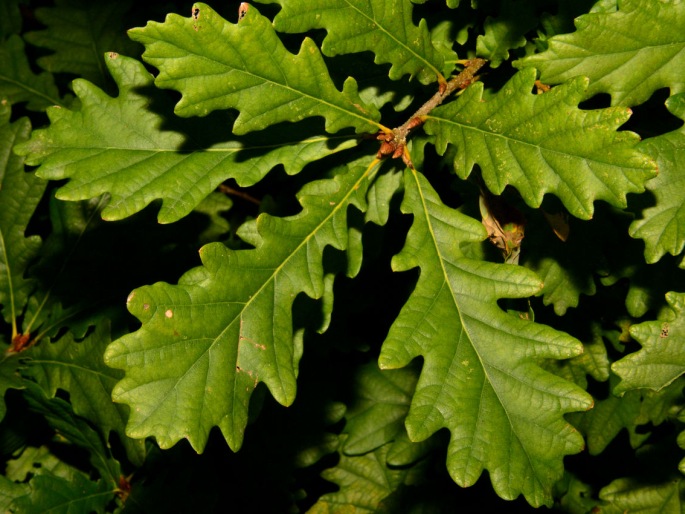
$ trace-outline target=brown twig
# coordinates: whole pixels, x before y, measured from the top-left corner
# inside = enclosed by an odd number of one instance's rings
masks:
[[[229,186],[221,183],[218,187],[218,190],[226,195],[238,197],[243,199],[258,206],[261,204],[260,200],[242,191],[233,188]]]
[[[460,62],[466,66],[460,73],[449,80],[444,87],[440,87],[438,91],[426,102],[402,125],[388,132],[382,131],[377,135],[377,139],[381,141],[381,145],[377,155],[378,160],[389,155],[393,158],[401,157],[407,166],[413,169],[413,165],[406,146],[408,136],[413,129],[423,124],[425,118],[434,108],[438,106],[449,96],[457,90],[464,89],[478,78],[476,74],[486,63],[485,59],[476,58]]]

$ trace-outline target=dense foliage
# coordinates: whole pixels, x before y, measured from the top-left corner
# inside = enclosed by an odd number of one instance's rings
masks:
[[[529,511],[545,506],[565,513],[682,512],[685,462],[685,271],[685,1],[668,0],[262,0],[258,3],[110,2],[5,0],[0,3],[0,346],[0,447],[5,472],[0,479],[0,506],[7,512],[259,512],[454,512]]]

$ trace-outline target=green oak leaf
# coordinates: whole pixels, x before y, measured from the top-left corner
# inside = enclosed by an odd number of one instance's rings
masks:
[[[126,37],[123,23],[124,15],[130,7],[130,1],[111,0],[94,3],[83,0],[56,0],[54,7],[43,7],[35,9],[35,17],[48,28],[44,30],[29,32],[24,36],[26,41],[36,46],[54,51],[52,54],[39,57],[36,62],[44,69],[52,73],[63,72],[70,73],[104,87],[110,79],[103,57],[104,53],[113,51],[128,55],[136,55],[139,47]]]
[[[418,375],[417,370],[412,368],[382,371],[378,368],[376,363],[371,363],[360,370],[356,380],[356,395],[346,414],[345,433],[349,436],[345,439],[343,450],[346,455],[360,455],[376,449],[394,440],[404,432],[404,423],[409,407]]]
[[[404,484],[411,481],[413,468],[391,468],[386,463],[388,452],[391,445],[385,445],[373,451],[362,455],[348,456],[342,453],[339,462],[335,467],[325,470],[321,476],[339,486],[339,491],[322,495],[308,513],[313,514],[330,514],[350,512],[352,514],[369,514],[377,512],[381,502]]]
[[[29,409],[43,416],[50,427],[57,431],[64,439],[77,446],[87,450],[90,462],[110,489],[110,498],[118,484],[122,472],[118,461],[113,458],[108,448],[104,445],[101,437],[84,418],[76,415],[73,410],[71,404],[57,397],[48,398],[40,386],[30,381],[25,381],[26,386],[23,393]]]
[[[18,514],[46,513],[55,514],[79,514],[104,513],[106,507],[113,499],[115,492],[105,480],[92,481],[84,473],[74,473],[70,480],[49,474],[41,474],[33,477],[29,482],[30,492],[14,500],[11,504],[11,512]]]
[[[678,479],[656,484],[647,484],[642,480],[627,478],[620,478],[613,481],[607,486],[601,489],[599,496],[606,504],[601,505],[600,513],[605,514],[623,514],[631,512],[638,512],[642,514],[678,514],[682,513],[681,499],[685,493],[685,481]]]
[[[21,14],[19,9],[18,0],[6,0],[0,3],[0,40],[3,40],[13,34],[17,34],[21,32],[22,24]]]
[[[437,80],[445,82],[442,72],[445,61],[456,60],[456,53],[443,45],[434,45],[425,19],[421,19],[417,28],[412,19],[413,4],[408,0],[271,0],[283,6],[273,21],[276,31],[290,33],[300,33],[315,29],[325,29],[327,34],[322,43],[321,50],[327,56],[368,51],[374,52],[376,64],[390,63],[389,77],[396,81],[406,74],[417,77],[421,83],[428,84]]]
[[[117,432],[130,460],[135,463],[142,464],[145,454],[144,441],[132,440],[125,435],[125,426],[128,419],[128,407],[112,403],[111,398],[112,388],[122,377],[122,373],[106,366],[101,358],[106,347],[110,342],[109,323],[101,323],[92,334],[77,343],[69,333],[55,342],[44,341],[23,353],[22,357],[29,359],[23,374],[32,378],[38,383],[48,397],[54,397],[59,389],[68,393],[75,414],[83,417],[94,423],[100,431],[104,440],[108,440],[110,431]]]
[[[5,476],[0,476],[0,508],[5,512],[11,512],[10,508],[15,500],[31,493],[30,485],[23,483],[17,483],[9,479]]]
[[[606,348],[603,340],[600,326],[596,324],[591,327],[592,332],[591,339],[583,344],[583,353],[576,357],[562,361],[553,360],[545,363],[545,368],[557,375],[565,379],[577,384],[585,390],[588,386],[587,375],[600,382],[604,382],[608,380],[610,376],[610,363]],[[593,412],[596,408],[595,408],[588,412]]]
[[[484,34],[477,36],[477,55],[489,60],[489,66],[495,68],[508,59],[510,50],[522,47],[527,43],[525,34],[536,26],[539,22],[534,3],[525,1],[503,1],[496,17],[487,17],[483,24]]]
[[[563,475],[563,455],[579,452],[584,447],[581,435],[563,419],[565,413],[591,408],[593,399],[577,386],[543,370],[539,365],[543,359],[566,359],[583,353],[580,342],[549,327],[514,317],[504,312],[497,304],[498,298],[522,298],[536,293],[543,287],[535,273],[519,266],[481,262],[462,257],[459,243],[485,239],[484,229],[479,222],[445,206],[423,176],[407,170],[402,211],[415,217],[402,252],[393,258],[392,265],[396,272],[418,267],[422,271],[415,289],[394,323],[382,348],[379,361],[382,369],[404,367],[415,357],[423,356],[424,364],[406,423],[410,440],[422,441],[441,428],[447,428],[453,434],[448,448],[447,467],[453,479],[461,486],[471,486],[487,468],[495,490],[501,498],[512,499],[522,493],[531,505],[552,504],[551,487]]]
[[[185,437],[198,452],[204,448],[211,428],[218,425],[230,447],[236,450],[241,446],[248,415],[248,402],[257,383],[264,382],[279,403],[289,406],[295,398],[297,368],[302,351],[300,338],[293,342],[292,305],[296,295],[302,292],[315,300],[324,294],[323,249],[329,245],[343,251],[348,245],[347,210],[352,203],[363,212],[369,171],[358,164],[342,175],[308,184],[298,195],[304,211],[290,218],[276,218],[262,213],[253,227],[238,234],[256,249],[233,251],[218,243],[204,246],[200,251],[203,266],[187,272],[177,286],[161,283],[136,289],[128,298],[128,309],[144,323],[140,329],[113,342],[105,353],[106,364],[125,371],[125,378],[114,387],[113,400],[131,405],[127,434],[135,438],[154,436],[163,449]]]
[[[642,424],[640,420],[642,396],[639,392],[633,391],[621,397],[609,394],[607,398],[596,400],[594,407],[589,412],[571,415],[570,420],[584,435],[587,443],[587,448],[590,455],[600,455],[621,430],[626,429],[629,435],[631,446],[635,448],[641,445],[649,435],[637,432],[637,427]],[[612,375],[611,386],[616,384],[616,376]]]
[[[589,246],[601,248],[600,242],[605,241],[607,236],[605,230],[611,230],[610,224],[602,224],[603,217],[598,217],[586,223],[573,218],[561,222],[567,224],[569,230],[564,241],[559,238],[543,213],[536,211],[526,213],[527,223],[521,254],[521,264],[536,272],[545,283],[541,292],[544,305],[553,305],[555,314],[562,317],[569,308],[578,307],[581,295],[593,296],[596,291],[595,276],[603,267],[603,256],[601,250],[588,255],[587,249]],[[563,220],[564,214],[556,214],[557,218]]]
[[[632,389],[646,388],[658,391],[670,384],[685,372],[685,316],[682,312],[685,308],[685,293],[668,292],[665,296],[670,308],[660,319],[653,321],[647,321],[630,327],[630,335],[642,345],[642,349],[626,356],[612,364],[612,370],[622,379],[619,385],[614,389],[614,394],[621,394]]]
[[[630,227],[630,235],[645,241],[645,249],[644,253],[647,263],[654,263],[666,253],[674,255],[680,254],[685,246],[685,128],[682,128],[644,141],[640,146],[643,151],[654,158],[658,165],[659,175],[647,182],[646,187],[655,197],[655,205],[644,210],[641,217],[633,222]],[[685,93],[669,97],[665,104],[671,113],[685,120]]]
[[[2,318],[12,325],[12,338],[18,335],[17,318],[22,314],[34,283],[24,275],[33,258],[37,257],[42,239],[37,235],[25,236],[27,226],[45,190],[46,182],[24,171],[24,159],[13,153],[12,146],[28,139],[31,129],[28,119],[24,118],[10,124],[10,106],[0,103],[0,303]]]
[[[577,32],[554,36],[548,40],[549,47],[546,51],[523,59],[513,64],[519,68],[534,67],[540,70],[540,79],[546,84],[558,84],[579,76],[588,77],[590,82],[586,94],[586,98],[602,92],[612,95],[612,105],[631,106],[645,102],[658,88],[669,87],[672,94],[682,92],[685,88],[685,77],[682,72],[685,67],[685,4],[677,0],[652,1],[634,0],[620,0],[617,11],[611,12],[600,11],[582,15],[575,20]]]
[[[19,373],[19,371],[22,365],[19,354],[8,352],[9,346],[0,342],[0,371],[0,421],[4,419],[7,409],[4,399],[5,394],[8,389],[22,389],[24,386],[24,382]]]
[[[295,55],[286,50],[269,21],[252,6],[238,23],[232,24],[222,18],[206,4],[196,3],[190,19],[170,14],[164,23],[150,22],[144,27],[129,30],[130,38],[145,45],[144,60],[160,70],[154,82],[158,87],[178,90],[182,95],[175,112],[181,116],[206,115],[215,110],[235,108],[240,112],[233,127],[234,134],[243,134],[285,121],[298,121],[314,116],[324,116],[327,132],[332,133],[351,126],[359,133],[376,131],[381,127],[378,122],[380,115],[377,109],[364,104],[358,94],[356,80],[347,78],[341,93],[334,85],[321,55],[314,42],[308,38],[303,41],[299,54]]]
[[[588,82],[581,77],[541,95],[531,93],[535,81],[535,70],[527,69],[519,72],[492,97],[484,100],[482,82],[468,87],[458,100],[435,109],[426,118],[425,131],[436,136],[436,146],[440,154],[444,153],[448,144],[458,147],[453,167],[461,178],[467,178],[476,164],[480,165],[485,183],[493,193],[500,194],[508,184],[514,186],[528,205],[539,208],[545,193],[550,192],[557,195],[571,214],[582,219],[590,219],[594,211],[593,201],[604,200],[619,207],[626,207],[626,193],[643,191],[645,182],[657,173],[653,161],[635,148],[640,138],[634,133],[615,130],[630,117],[630,110],[620,107],[589,111],[579,109],[578,104],[583,98]]]
[[[260,181],[275,166],[282,163],[289,174],[298,173],[307,163],[356,144],[353,139],[318,136],[302,139],[290,128],[282,127],[253,136],[227,139],[208,132],[212,130],[228,133],[229,119],[222,119],[201,127],[193,120],[182,120],[171,130],[162,127],[168,125],[168,118],[152,110],[152,105],[164,102],[158,91],[153,97],[145,95],[145,88],[150,89],[154,80],[139,61],[114,54],[106,57],[107,65],[119,88],[119,95],[114,99],[89,82],[78,79],[72,85],[81,103],[80,110],[48,109],[51,124],[48,128],[34,131],[30,140],[16,150],[27,157],[27,163],[40,166],[38,176],[54,180],[70,178],[69,182],[58,191],[57,198],[71,201],[93,198],[108,192],[112,197],[102,213],[103,218],[110,220],[122,219],[139,211],[155,199],[163,200],[158,220],[162,223],[174,222],[185,216],[226,179],[233,178],[243,187]]]
[[[50,106],[57,105],[63,105],[52,75],[46,72],[35,75],[31,69],[26,55],[24,41],[17,35],[12,35],[5,41],[0,43],[0,101],[7,101],[13,104],[27,101],[26,108],[33,111],[40,111]]]

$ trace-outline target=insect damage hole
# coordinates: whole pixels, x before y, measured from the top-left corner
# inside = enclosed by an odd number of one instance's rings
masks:
[[[200,9],[196,6],[194,6],[192,10],[192,18],[196,23],[199,19],[200,15]],[[193,28],[196,32],[197,31],[199,30],[199,26],[195,23],[193,24]]]

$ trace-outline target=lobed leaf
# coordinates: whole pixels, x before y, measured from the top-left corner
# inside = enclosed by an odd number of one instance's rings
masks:
[[[25,118],[10,124],[10,108],[5,104],[0,104],[0,302],[2,318],[12,325],[12,337],[18,336],[17,319],[23,311],[32,287],[32,281],[24,276],[32,260],[38,253],[41,242],[40,237],[35,235],[26,237],[27,226],[44,192],[46,182],[37,178],[33,173],[24,172],[24,160],[11,152],[13,146],[27,139],[31,129],[29,121]]]
[[[382,371],[378,369],[376,363],[362,367],[356,379],[357,394],[354,401],[347,411],[345,431],[347,435],[342,450],[348,455],[360,455],[376,449],[400,437],[404,430],[404,420],[407,414],[417,378],[417,371],[411,368]]]
[[[483,24],[484,34],[477,36],[477,55],[488,60],[490,68],[495,68],[509,58],[509,51],[525,46],[527,41],[524,35],[539,23],[539,19],[535,12],[535,6],[533,2],[522,2],[506,1],[501,4],[496,17],[487,17]]]
[[[685,67],[685,4],[677,0],[652,1],[632,0],[619,0],[618,9],[611,12],[601,11],[582,15],[575,20],[577,32],[554,36],[548,40],[549,47],[546,51],[517,61],[514,65],[520,68],[534,67],[540,70],[540,78],[544,83],[559,84],[579,76],[588,77],[590,82],[586,94],[586,98],[602,92],[610,94],[612,98],[612,105],[632,106],[646,101],[658,88],[669,87],[672,94],[682,92],[685,87],[685,78],[681,72]]]
[[[614,394],[622,394],[632,389],[645,388],[652,389],[657,391],[665,387],[685,373],[685,338],[681,330],[685,330],[685,317],[683,313],[685,306],[685,293],[670,292],[665,296],[671,310],[658,320],[645,322],[631,326],[630,335],[642,345],[642,349],[623,358],[612,364],[612,370],[622,379],[619,385],[614,389]]]
[[[655,205],[644,210],[641,217],[632,222],[629,232],[632,237],[645,240],[645,254],[646,263],[654,263],[666,253],[678,256],[685,246],[685,127],[647,140],[639,146],[658,163],[659,175],[647,183],[646,188],[655,196]],[[670,97],[666,102],[667,108],[676,116],[685,119],[685,93]]]
[[[33,111],[39,111],[53,105],[63,105],[52,75],[46,72],[37,75],[32,72],[26,55],[24,41],[17,35],[12,35],[5,41],[0,43],[0,101],[5,101],[11,104],[27,102],[26,108]]]
[[[81,104],[80,110],[48,109],[51,124],[48,128],[34,131],[30,140],[17,148],[30,165],[40,165],[38,176],[54,180],[70,178],[70,182],[58,191],[57,198],[71,201],[92,198],[109,192],[111,200],[102,212],[104,218],[110,220],[122,219],[139,211],[155,199],[163,199],[159,217],[161,223],[174,222],[188,214],[223,181],[233,177],[241,187],[251,185],[261,180],[275,165],[282,164],[290,175],[299,172],[306,164],[354,144],[352,139],[320,136],[302,139],[297,132],[285,126],[259,136],[228,140],[209,131],[227,131],[229,120],[221,119],[225,126],[214,123],[200,127],[191,120],[186,120],[169,130],[167,118],[154,110],[163,100],[159,94],[146,95],[144,90],[152,85],[152,78],[141,62],[111,53],[106,59],[107,65],[119,88],[119,95],[114,99],[86,81],[75,80],[73,86]]]
[[[76,514],[105,513],[105,508],[112,500],[114,492],[104,480],[93,481],[81,473],[75,473],[70,480],[49,474],[41,474],[34,477],[29,482],[30,490],[28,494],[18,497],[11,503],[12,511],[18,514],[29,514],[38,512],[60,514]]]
[[[281,5],[283,9],[275,16],[273,24],[277,31],[291,33],[300,33],[315,29],[325,29],[327,34],[322,43],[322,52],[327,56],[368,51],[374,52],[376,64],[390,63],[389,77],[396,81],[406,74],[416,76],[423,85],[438,81],[445,82],[442,72],[446,61],[454,61],[458,57],[451,49],[433,42],[425,19],[420,20],[418,27],[414,25],[412,18],[413,4],[408,0],[270,0]]]
[[[599,492],[600,499],[607,503],[601,506],[601,514],[623,514],[627,512],[638,512],[646,514],[678,514],[682,513],[681,499],[685,491],[684,483],[682,479],[671,480],[663,483],[647,483],[629,478],[620,478],[613,481]]]
[[[526,203],[532,207],[540,207],[544,193],[551,192],[558,196],[572,215],[585,219],[592,218],[595,200],[604,200],[616,206],[626,207],[626,193],[643,191],[645,182],[656,174],[655,163],[636,148],[639,139],[635,133],[615,130],[629,118],[630,110],[623,108],[612,108],[589,111],[581,110],[577,106],[584,96],[587,85],[586,79],[579,78],[541,95],[531,94],[535,79],[535,70],[527,69],[517,73],[501,90],[489,99],[483,99],[483,83],[477,83],[467,89],[457,101],[434,109],[426,118],[425,131],[436,136],[436,147],[443,154],[450,143],[458,148],[453,167],[461,178],[468,177],[474,165],[479,164],[486,186],[495,194],[500,194],[508,184],[517,189]]]
[[[35,9],[35,18],[47,27],[45,30],[33,31],[25,34],[25,40],[33,45],[53,51],[50,55],[39,57],[36,61],[42,68],[52,73],[64,72],[73,74],[102,86],[107,84],[109,75],[102,56],[107,52],[114,51],[128,55],[136,53],[137,47],[125,35],[123,23],[124,17],[130,6],[130,1],[111,0],[93,3],[82,0],[55,0],[55,7],[43,7]]]
[[[411,441],[421,441],[443,427],[450,430],[452,437],[448,448],[447,467],[454,480],[461,486],[473,485],[485,468],[489,471],[495,491],[504,499],[512,499],[522,493],[531,505],[551,504],[551,488],[563,473],[562,456],[580,451],[583,446],[582,436],[563,419],[565,413],[591,408],[592,399],[580,388],[541,369],[538,364],[544,359],[566,359],[582,353],[582,346],[578,341],[549,327],[514,317],[502,311],[496,303],[499,298],[519,298],[534,294],[543,287],[534,273],[519,266],[476,261],[463,257],[458,247],[460,243],[485,239],[482,224],[443,205],[436,193],[421,175],[406,171],[402,211],[415,217],[402,252],[393,258],[393,270],[402,271],[419,266],[421,273],[415,289],[391,328],[380,355],[381,369],[402,367],[420,355],[425,361],[406,423]]]
[[[21,355],[28,360],[23,374],[33,379],[43,390],[48,398],[55,397],[59,389],[68,393],[75,414],[95,423],[105,442],[109,439],[110,431],[117,432],[130,460],[135,463],[142,464],[145,454],[144,441],[133,441],[125,435],[125,426],[128,419],[128,408],[122,405],[114,404],[111,400],[112,389],[122,376],[122,372],[107,367],[101,359],[106,346],[110,341],[109,323],[101,323],[94,332],[82,341],[76,342],[70,334],[64,336],[56,342],[45,341],[31,348]]]
[[[324,471],[321,475],[339,487],[338,491],[321,495],[317,502],[308,512],[312,514],[331,514],[343,512],[358,514],[379,512],[381,502],[404,484],[411,481],[411,469],[391,468],[385,463],[390,445],[385,445],[372,452],[350,457],[343,453],[337,465]]]
[[[380,115],[376,108],[364,104],[358,94],[356,81],[350,77],[345,81],[342,93],[335,87],[315,42],[308,38],[303,41],[299,54],[295,55],[288,52],[276,34],[269,20],[261,15],[254,6],[250,6],[245,15],[237,24],[232,24],[222,18],[206,4],[195,3],[190,18],[169,14],[164,23],[149,22],[145,27],[129,30],[130,38],[145,45],[144,60],[160,70],[154,82],[158,87],[178,90],[183,95],[176,107],[176,113],[182,116],[206,115],[215,110],[236,108],[240,113],[233,127],[234,134],[243,134],[285,121],[299,121],[312,116],[325,117],[327,132],[332,133],[351,126],[359,133],[376,131],[381,127],[378,122]]]
[[[347,208],[352,204],[363,210],[368,178],[363,166],[353,166],[345,175],[308,184],[299,195],[303,210],[300,214],[282,219],[263,214],[256,220],[256,228],[246,232],[255,250],[233,251],[218,243],[207,245],[199,251],[204,266],[185,273],[177,286],[161,283],[137,289],[129,296],[128,309],[144,323],[140,329],[113,342],[105,353],[106,364],[125,371],[125,378],[114,387],[113,400],[132,406],[127,434],[135,439],[154,435],[163,449],[185,437],[198,452],[204,448],[211,428],[218,425],[230,447],[236,450],[241,446],[252,390],[263,381],[280,404],[289,405],[295,397],[297,367],[302,351],[300,338],[293,341],[292,302],[301,291],[312,298],[320,298],[324,292],[323,250],[328,244],[343,251],[348,245]]]

